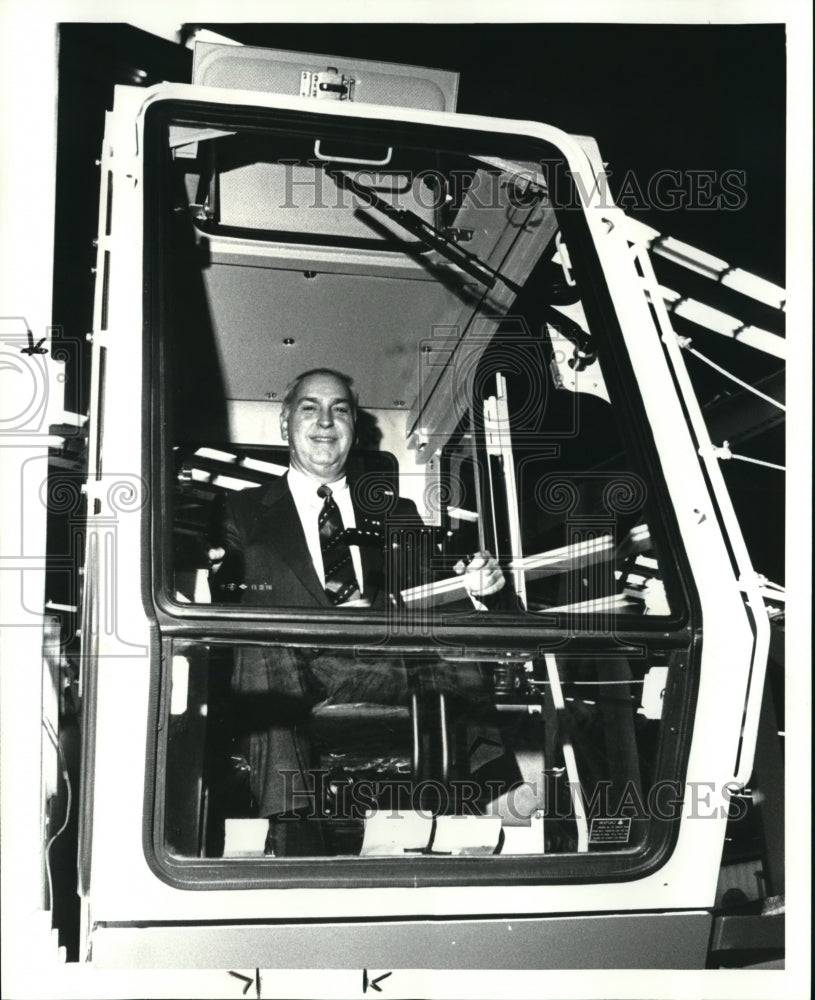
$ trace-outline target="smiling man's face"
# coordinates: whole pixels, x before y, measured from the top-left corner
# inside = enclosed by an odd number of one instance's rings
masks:
[[[347,385],[335,376],[327,374],[314,374],[304,379],[300,385],[290,407],[281,413],[281,434],[289,444],[292,467],[320,483],[330,483],[344,474],[347,457],[354,439],[355,427],[353,403]]]

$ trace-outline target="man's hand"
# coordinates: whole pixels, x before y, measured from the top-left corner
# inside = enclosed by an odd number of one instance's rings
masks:
[[[455,574],[464,575],[464,584],[469,594],[475,597],[482,597],[498,593],[503,587],[505,583],[504,575],[496,558],[487,551],[482,550],[475,553],[467,563],[462,559],[454,567]]]
[[[208,549],[207,553],[207,557],[209,564],[209,571],[216,574],[220,569],[226,553],[224,547],[213,547]]]

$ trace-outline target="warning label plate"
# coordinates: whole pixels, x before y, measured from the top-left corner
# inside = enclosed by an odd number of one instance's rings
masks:
[[[592,818],[589,837],[589,843],[595,844],[628,843],[630,837],[631,823],[631,817],[621,818]]]

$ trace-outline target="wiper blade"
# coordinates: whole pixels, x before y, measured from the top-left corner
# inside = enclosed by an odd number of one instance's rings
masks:
[[[365,204],[386,216],[418,239],[425,247],[438,251],[441,255],[491,290],[497,281],[501,281],[517,295],[523,290],[516,284],[463,248],[450,237],[408,209],[395,208],[373,190],[357,182],[342,170],[326,168],[326,173],[340,185],[356,194]]]

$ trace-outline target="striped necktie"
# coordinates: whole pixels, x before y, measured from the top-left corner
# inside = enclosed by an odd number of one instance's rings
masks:
[[[360,595],[359,586],[356,577],[350,549],[345,539],[345,532],[341,513],[328,486],[321,485],[316,492],[324,501],[318,517],[318,527],[323,560],[326,593],[332,604],[339,605]]]

